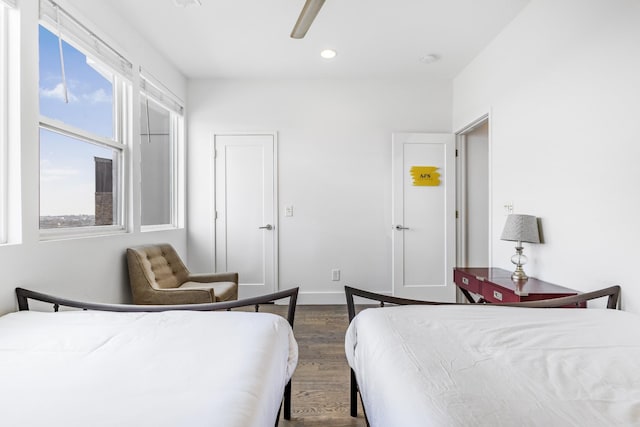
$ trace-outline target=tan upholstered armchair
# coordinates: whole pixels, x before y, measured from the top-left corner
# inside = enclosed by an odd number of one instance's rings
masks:
[[[238,273],[191,274],[174,249],[170,244],[154,244],[135,247],[127,249],[127,258],[130,282],[134,304],[176,304],[207,303],[234,300],[238,298]]]

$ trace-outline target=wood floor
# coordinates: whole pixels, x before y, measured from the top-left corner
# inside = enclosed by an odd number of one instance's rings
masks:
[[[328,427],[366,426],[361,406],[359,406],[358,418],[352,418],[349,414],[349,381],[350,371],[346,360],[344,348],[344,338],[348,322],[346,306],[311,306],[297,305],[294,332],[299,348],[299,362],[292,381],[292,418],[288,421],[281,418],[279,426],[284,427],[319,426]],[[277,305],[273,310],[278,310]]]

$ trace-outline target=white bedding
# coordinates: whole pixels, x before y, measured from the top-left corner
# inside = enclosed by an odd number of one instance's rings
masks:
[[[230,427],[273,426],[283,397],[283,391],[297,364],[298,350],[291,328],[284,318],[269,313],[175,311],[159,313],[70,312],[50,313],[24,311],[0,316],[0,425],[5,426],[211,426]]]
[[[534,309],[469,305],[465,306],[410,306],[368,309],[356,316],[347,331],[345,345],[347,358],[356,375],[371,427],[452,426],[640,426],[640,316],[620,311],[600,309]]]

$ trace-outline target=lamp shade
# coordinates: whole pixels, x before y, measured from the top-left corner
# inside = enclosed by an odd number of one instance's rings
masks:
[[[508,215],[501,237],[501,240],[535,243],[540,243],[539,231],[536,217],[531,215],[513,214]]]

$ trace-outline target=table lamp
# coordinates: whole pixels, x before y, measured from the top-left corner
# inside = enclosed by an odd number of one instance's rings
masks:
[[[517,266],[511,277],[513,281],[524,281],[528,279],[522,267],[528,261],[527,257],[523,253],[522,242],[536,243],[540,243],[538,224],[536,216],[519,214],[509,214],[501,236],[501,240],[517,242],[516,247],[516,254],[511,257],[511,262]]]

